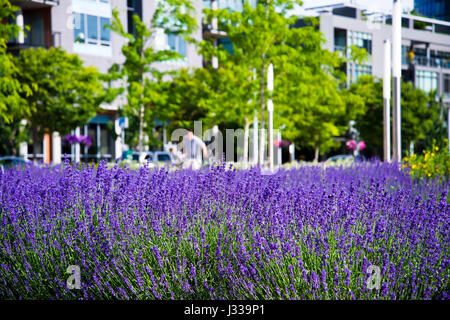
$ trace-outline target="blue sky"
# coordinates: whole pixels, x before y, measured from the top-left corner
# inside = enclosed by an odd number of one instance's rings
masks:
[[[331,4],[342,3],[352,3],[366,8],[373,11],[377,11],[388,12],[392,11],[393,0],[303,0],[303,7],[294,11],[300,14],[305,14],[304,9],[305,8],[318,6]],[[414,0],[402,0],[402,8],[412,10],[414,6]],[[305,13],[308,14],[308,11]]]

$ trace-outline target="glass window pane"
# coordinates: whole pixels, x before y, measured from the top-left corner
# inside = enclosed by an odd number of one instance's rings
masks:
[[[98,17],[90,15],[87,16],[87,20],[88,38],[91,39],[98,40]]]
[[[179,39],[179,48],[178,53],[182,55],[182,56],[186,56],[186,44],[184,39],[182,39],[184,38],[180,36],[178,37]]]
[[[101,40],[104,41],[110,41],[110,29],[107,27],[110,23],[110,19],[108,18],[100,18],[101,32]]]
[[[100,128],[100,143],[101,141],[100,148],[100,152],[102,156],[106,155],[107,154],[111,154],[110,150],[109,139],[109,133],[105,125],[101,123]]]
[[[74,13],[74,41],[76,42],[80,42],[84,43],[85,41],[85,16],[84,14]]]
[[[176,51],[176,36],[173,34],[169,34],[167,35],[168,37],[168,44],[170,48],[170,50],[175,51]]]

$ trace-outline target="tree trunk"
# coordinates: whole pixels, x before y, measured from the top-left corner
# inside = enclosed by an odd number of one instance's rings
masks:
[[[244,137],[244,159],[243,157],[244,165],[244,169],[247,169],[248,167],[249,143],[249,131],[250,123],[249,118],[247,115],[245,118]]]
[[[316,164],[319,160],[319,145],[320,144],[316,143],[315,148],[315,156],[314,161]]]
[[[264,158],[265,136],[264,131],[265,121],[265,117],[264,119],[265,111],[265,99],[264,94],[265,90],[264,86],[265,82],[265,73],[264,58],[264,54],[262,54],[261,78],[260,82],[261,82],[261,118],[260,136],[259,155],[259,165],[262,166],[264,165]]]

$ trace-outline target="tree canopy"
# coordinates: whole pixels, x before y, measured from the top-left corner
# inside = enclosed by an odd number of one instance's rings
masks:
[[[53,47],[49,49],[39,48],[31,48],[20,51],[20,55],[15,60],[15,65],[18,70],[17,80],[33,89],[31,95],[26,99],[31,111],[26,117],[32,130],[37,133],[41,133],[57,131],[61,134],[67,133],[76,127],[88,122],[95,114],[104,99],[104,90],[100,75],[96,68],[83,66],[83,61],[75,54],[68,54],[62,49]]]
[[[8,0],[0,0],[0,119],[7,124],[16,121],[22,117],[30,114],[30,109],[26,102],[26,98],[31,94],[31,86],[25,83],[21,83],[17,78],[19,71],[14,63],[12,55],[7,52],[7,45],[8,41],[18,36],[19,32],[24,32],[17,25],[13,24],[7,23],[8,19],[13,18],[15,12],[19,9],[11,5]]]
[[[158,2],[156,10],[148,27],[136,14],[132,17],[135,28],[134,34],[125,31],[117,10],[113,10],[113,20],[110,29],[128,40],[122,48],[122,52],[125,57],[124,63],[120,65],[115,65],[110,69],[117,75],[116,79],[123,79],[126,83],[126,89],[124,93],[127,101],[122,110],[125,115],[131,118],[131,122],[137,123],[138,133],[131,131],[131,142],[137,143],[139,152],[143,152],[144,127],[147,122],[151,126],[156,114],[161,114],[161,107],[167,104],[167,93],[164,75],[170,75],[170,71],[163,72],[154,65],[157,63],[181,58],[180,54],[171,50],[161,50],[151,45],[150,41],[157,29],[161,29],[165,32],[184,36],[186,40],[192,40],[189,36],[197,26],[193,13],[193,8],[191,2],[187,0],[166,0]]]
[[[404,155],[408,149],[411,142],[424,146],[425,140],[432,136],[433,123],[443,123],[439,118],[440,109],[436,104],[435,92],[426,93],[409,82],[403,82],[401,88],[401,125],[402,147]],[[356,120],[356,127],[359,131],[362,139],[366,142],[366,147],[365,154],[369,156],[374,156],[382,158],[383,150],[383,110],[382,81],[371,76],[366,75],[359,78],[358,82],[351,85],[350,90],[353,94],[362,98],[365,106],[365,113],[359,114]]]
[[[258,1],[256,8],[245,3],[242,12],[235,12],[224,9],[204,9],[208,20],[217,19],[219,30],[224,31],[232,46],[232,52],[228,51],[221,45],[215,46],[214,39],[206,39],[200,43],[200,51],[206,62],[206,70],[191,73],[191,79],[184,75],[185,83],[190,82],[194,88],[208,88],[205,92],[205,96],[198,100],[198,104],[204,111],[204,118],[208,123],[221,125],[232,123],[248,129],[249,121],[257,109],[260,118],[261,128],[265,128],[267,99],[272,97],[274,104],[274,129],[284,125],[283,135],[288,139],[316,149],[316,160],[319,154],[337,145],[332,138],[345,132],[347,123],[342,120],[346,117],[350,119],[363,110],[361,100],[350,92],[339,89],[346,76],[338,69],[345,61],[342,57],[323,48],[324,38],[317,28],[318,20],[314,18],[303,18],[304,27],[296,28],[299,17],[287,15],[289,10],[302,1],[284,0]],[[272,62],[274,70],[274,90],[271,97],[267,87],[267,68]],[[179,103],[179,109],[184,109],[183,104],[188,102],[193,89],[177,93]],[[354,59],[363,59],[364,53],[360,50],[354,50]],[[213,66],[211,62],[215,56],[218,60],[218,66]],[[187,87],[179,84],[178,89]]]

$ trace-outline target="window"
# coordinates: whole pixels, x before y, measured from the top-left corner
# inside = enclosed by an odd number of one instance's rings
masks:
[[[133,17],[136,13],[142,21],[142,0],[127,0],[127,19],[128,33],[133,34],[135,34],[135,26],[133,22]]]
[[[111,46],[111,42],[110,29],[106,26],[110,24],[110,18],[98,17],[97,16],[75,13],[74,15],[74,41],[79,43],[83,43],[93,45]]]
[[[366,51],[370,54],[372,54],[372,35],[371,33],[357,32],[348,32],[348,42],[350,46],[353,45],[357,46],[357,47],[366,49]]]
[[[106,27],[108,26],[110,22],[108,18],[105,18],[101,17],[100,20],[101,39],[101,41],[109,42],[110,40],[110,29]]]
[[[83,14],[75,13],[74,16],[74,41],[76,42],[80,42],[84,43],[85,41],[85,22],[84,24],[85,19],[85,15]]]
[[[174,51],[178,53],[184,57],[186,56],[186,45],[185,41],[182,36],[171,33],[170,32],[167,36],[168,40],[168,44],[170,48],[170,50]]]
[[[221,38],[217,39],[217,43],[220,47],[221,46],[231,54],[235,53],[234,52],[233,46],[229,37],[225,37],[227,38]]]
[[[425,92],[429,92],[438,88],[438,73],[436,72],[427,71],[421,70],[417,70],[416,73],[416,87],[421,89],[425,91]]]
[[[372,73],[372,66],[368,65],[362,65],[356,64],[354,65],[350,65],[350,81],[353,83],[357,82],[360,76],[365,75],[371,75]]]
[[[444,97],[449,98],[450,98],[450,74],[443,74],[443,82],[444,86],[443,87],[443,91]]]
[[[96,16],[88,15],[87,16],[87,27],[88,39],[88,43],[92,44],[96,44],[98,39],[98,19]]]
[[[402,45],[401,48],[402,64],[409,64],[408,53],[407,55],[408,51],[408,47],[404,45]]]
[[[41,12],[37,12],[29,13],[27,12],[24,16],[24,24],[30,27],[30,29],[25,31],[26,32],[25,43],[32,46],[45,46],[45,37],[44,33],[46,32],[44,29],[44,18]]]
[[[220,9],[228,9],[234,11],[242,11],[243,9],[243,1],[241,0],[219,0],[218,3],[217,8]]]
[[[158,161],[163,162],[167,161],[171,161],[171,159],[169,155],[167,154],[158,154]]]
[[[341,29],[335,28],[334,31],[334,41],[335,51],[344,51],[344,49],[347,45],[347,41],[346,43],[347,37],[347,32],[345,29]]]

